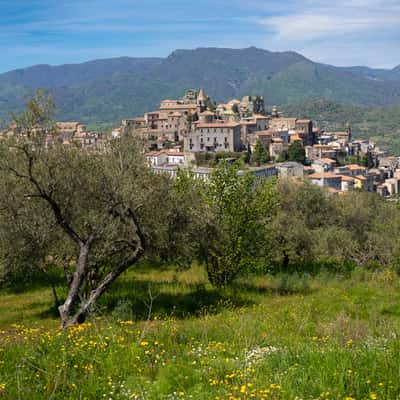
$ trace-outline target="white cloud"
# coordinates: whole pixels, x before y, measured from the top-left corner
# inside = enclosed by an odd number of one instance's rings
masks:
[[[338,0],[334,3],[320,0],[304,0],[289,12],[282,15],[268,16],[257,20],[258,24],[265,28],[267,37],[264,43],[275,49],[283,48],[300,51],[307,56],[324,62],[344,65],[359,64],[364,64],[389,67],[400,63],[400,0]]]
[[[372,8],[372,3],[379,3],[375,1],[358,0],[354,0],[342,5],[340,1],[333,7],[329,7],[323,6],[319,8],[314,7],[310,10],[304,9],[287,15],[275,16],[259,19],[260,24],[271,28],[280,39],[297,41],[302,40],[310,40],[319,38],[334,34],[338,36],[351,33],[355,34],[375,31],[377,34],[390,30],[400,33],[400,6],[393,6],[385,8],[376,7]],[[363,2],[364,6],[360,6]]]

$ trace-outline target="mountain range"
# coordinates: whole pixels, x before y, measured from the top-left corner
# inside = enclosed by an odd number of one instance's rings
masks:
[[[176,50],[165,58],[140,58],[124,57],[91,61],[83,63],[57,66],[39,65],[0,74],[0,118],[6,118],[10,113],[22,110],[26,100],[37,87],[44,88],[54,96],[57,108],[57,118],[61,120],[77,120],[87,123],[113,123],[125,117],[137,116],[157,108],[160,100],[167,98],[180,98],[186,89],[203,87],[208,95],[219,102],[248,94],[263,95],[267,105],[296,103],[308,99],[323,99],[356,105],[367,106],[400,104],[400,65],[392,69],[376,69],[365,67],[338,67],[314,62],[295,52],[274,52],[251,47],[244,49],[202,48],[191,50]]]

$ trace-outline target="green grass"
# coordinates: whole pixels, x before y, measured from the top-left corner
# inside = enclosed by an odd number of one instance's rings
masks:
[[[208,286],[203,269],[198,267],[184,273],[173,270],[139,270],[128,274],[104,297],[96,312],[87,324],[61,332],[57,330],[58,320],[51,317],[52,299],[51,291],[46,289],[18,294],[6,293],[0,295],[0,399],[255,399],[400,399],[400,282],[396,275],[388,271],[376,273],[357,271],[346,277],[321,274],[316,277],[253,276],[239,281],[232,288],[218,291]]]

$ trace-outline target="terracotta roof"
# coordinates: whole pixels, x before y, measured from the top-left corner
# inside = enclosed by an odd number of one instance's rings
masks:
[[[341,175],[339,175],[331,173],[316,173],[309,175],[308,178],[313,179],[327,179],[340,178],[341,180]]]
[[[320,158],[315,160],[316,161],[321,161],[325,163],[334,164],[336,164],[336,160],[329,158]]]
[[[156,157],[164,153],[163,152],[162,150],[158,151],[154,151],[147,153],[146,152],[146,157]]]
[[[300,135],[294,134],[296,135],[291,135],[290,137],[292,141],[302,141],[302,139],[298,136]]]
[[[367,178],[361,175],[358,175],[353,178],[363,181],[365,181]]]
[[[271,117],[267,116],[260,114],[255,114],[252,116],[256,119],[271,119],[269,118]]]
[[[351,170],[355,170],[362,169],[360,170],[365,170],[368,168],[355,164],[349,164],[351,165],[347,165],[345,166]]]

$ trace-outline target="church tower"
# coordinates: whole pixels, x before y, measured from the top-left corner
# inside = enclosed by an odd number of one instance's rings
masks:
[[[206,111],[207,107],[207,96],[206,96],[204,91],[203,88],[201,88],[197,98],[197,110],[198,114],[202,113],[202,112]]]

